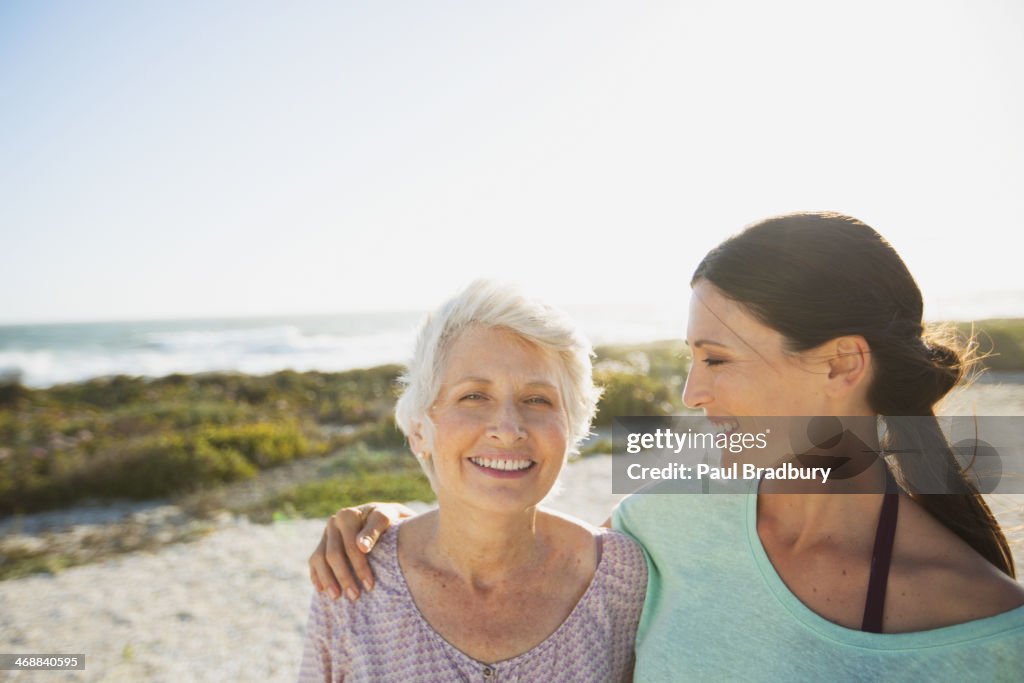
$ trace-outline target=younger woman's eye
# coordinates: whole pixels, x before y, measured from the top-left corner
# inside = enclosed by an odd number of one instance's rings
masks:
[[[708,367],[723,365],[726,361],[721,359],[715,359],[710,358],[702,360]]]

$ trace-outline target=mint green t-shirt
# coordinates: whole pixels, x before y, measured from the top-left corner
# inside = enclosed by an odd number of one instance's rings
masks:
[[[868,633],[842,627],[814,613],[792,594],[775,571],[756,533],[756,494],[638,494],[625,499],[612,514],[613,527],[634,537],[644,548],[649,567],[648,588],[637,635],[635,679],[640,682],[694,680],[749,680],[1024,681],[1024,606],[989,618],[927,631],[893,634]]]

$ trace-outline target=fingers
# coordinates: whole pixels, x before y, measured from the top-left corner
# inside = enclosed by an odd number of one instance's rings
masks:
[[[341,592],[351,601],[358,599],[360,592],[352,566],[355,561],[366,563],[366,559],[356,546],[355,540],[362,523],[362,514],[358,509],[346,508],[337,512],[328,522],[325,532],[326,543],[325,560],[340,587]]]
[[[361,551],[367,553],[372,549],[382,533],[389,528],[393,520],[402,518],[395,511],[398,506],[383,504],[369,509],[365,524],[359,532],[357,541]]]
[[[378,511],[375,503],[357,507],[359,515],[357,519],[351,515],[335,516],[335,526],[339,528],[342,538],[342,543],[351,569],[359,585],[367,591],[372,590],[375,581],[366,554],[370,552],[382,533],[390,526],[390,518]]]
[[[382,534],[396,521],[417,514],[405,506],[395,503],[372,503],[353,508],[343,508],[329,519],[317,549],[309,558],[310,580],[319,592],[326,590],[333,600],[344,594],[351,601],[358,599],[361,589],[373,590],[374,578],[366,554],[370,552]]]
[[[332,598],[337,598],[340,594],[340,589],[329,566],[326,561],[327,533],[326,528],[319,544],[308,560],[311,581],[318,592],[327,591]]]

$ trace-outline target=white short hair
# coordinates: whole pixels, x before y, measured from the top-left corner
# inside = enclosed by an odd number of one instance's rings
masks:
[[[570,318],[553,307],[526,296],[515,286],[491,280],[476,280],[425,318],[418,333],[412,358],[399,381],[404,386],[395,409],[396,423],[408,439],[418,424],[428,451],[433,449],[434,426],[428,413],[439,393],[449,351],[462,332],[472,325],[505,329],[544,350],[550,351],[559,361],[561,398],[566,411],[568,426],[568,440],[565,457],[577,453],[579,444],[589,433],[601,390],[594,386],[592,372],[592,347]],[[432,458],[417,457],[431,484],[435,484]]]

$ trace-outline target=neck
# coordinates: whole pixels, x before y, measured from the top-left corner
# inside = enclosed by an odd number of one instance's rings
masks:
[[[809,492],[793,493],[794,488],[784,482],[764,481],[759,489],[758,502],[758,521],[770,526],[779,541],[795,550],[814,546],[822,542],[855,543],[873,540],[879,506],[885,487],[885,460],[879,457],[863,470],[855,475],[831,479],[823,486],[819,481],[803,488]],[[866,451],[879,452],[877,433],[873,430],[858,430],[849,444],[850,456],[854,458]]]
[[[430,562],[441,569],[450,571],[475,585],[488,586],[514,576],[524,569],[533,567],[544,559],[546,550],[537,531],[537,511],[534,506],[518,513],[502,515],[477,509],[466,510],[458,506],[441,503],[435,521],[428,533],[430,537],[425,549]]]

